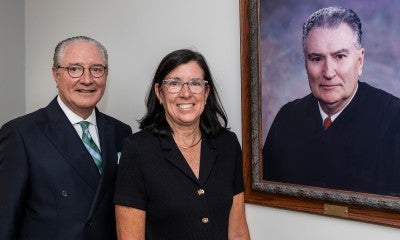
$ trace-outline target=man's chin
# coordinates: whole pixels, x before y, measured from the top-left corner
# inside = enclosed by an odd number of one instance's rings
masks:
[[[96,105],[98,101],[92,100],[88,100],[84,101],[81,101],[77,103],[76,104],[77,107],[81,109],[93,109]]]
[[[341,97],[336,94],[323,94],[325,95],[320,95],[316,97],[321,104],[332,105],[333,105],[341,101],[342,99]]]

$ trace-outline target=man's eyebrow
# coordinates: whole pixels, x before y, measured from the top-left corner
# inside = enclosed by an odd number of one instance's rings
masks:
[[[72,62],[67,65],[71,66],[82,66],[82,64],[77,62]]]
[[[336,54],[344,53],[348,54],[349,52],[349,50],[347,49],[341,49],[335,52],[333,52],[333,55],[338,55]]]
[[[86,65],[80,62],[71,62],[73,63],[69,63],[68,66],[79,66],[83,67]],[[105,66],[101,63],[97,63],[90,65],[90,67],[95,66]]]
[[[324,54],[314,53],[309,53],[308,55],[307,53],[307,57],[322,57],[323,55]]]
[[[330,54],[331,55],[344,54],[342,53],[348,54],[349,52],[349,50],[345,48],[341,49]],[[306,57],[323,57],[324,55],[325,54],[315,53],[310,53],[306,55],[308,56]]]

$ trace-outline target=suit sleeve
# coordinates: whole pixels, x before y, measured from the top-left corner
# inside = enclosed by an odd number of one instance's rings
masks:
[[[16,127],[12,127],[11,124],[5,124],[0,130],[0,210],[0,239],[5,240],[17,239],[22,222],[22,217],[24,213],[25,205],[25,201],[28,179],[28,165],[27,156],[23,141]]]
[[[127,138],[124,142],[120,162],[118,169],[116,184],[116,188],[114,198],[114,202],[119,205],[122,205],[143,210],[146,210],[147,201],[146,198],[147,194],[145,184],[145,182],[140,161],[141,158],[139,153],[138,146],[132,138]]]

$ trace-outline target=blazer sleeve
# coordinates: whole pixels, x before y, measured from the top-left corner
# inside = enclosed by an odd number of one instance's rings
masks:
[[[11,124],[5,124],[0,130],[0,210],[0,239],[5,240],[17,239],[22,222],[22,217],[25,206],[25,195],[28,183],[28,161],[23,140],[17,128]]]
[[[242,153],[240,145],[236,135],[234,135],[233,146],[234,146],[235,154],[235,167],[234,186],[233,184],[234,188],[233,191],[234,195],[238,194],[244,191],[244,187],[243,170],[243,164]]]

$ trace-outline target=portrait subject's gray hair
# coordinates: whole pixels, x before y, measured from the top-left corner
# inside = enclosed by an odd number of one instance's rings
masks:
[[[361,49],[362,33],[362,26],[361,21],[357,15],[353,10],[337,6],[331,7],[323,8],[311,14],[304,24],[303,27],[303,37],[302,41],[303,45],[303,50],[304,48],[305,40],[311,30],[315,28],[337,28],[340,24],[345,23],[352,29],[355,35],[355,45],[357,49]]]
[[[62,58],[64,57],[64,53],[65,47],[72,43],[81,42],[85,42],[93,44],[98,48],[102,55],[105,66],[108,67],[108,54],[106,49],[101,43],[94,39],[89,37],[83,36],[73,36],[75,37],[68,38],[58,43],[56,47],[55,48],[53,59],[53,66],[54,68],[58,68],[59,63]]]

